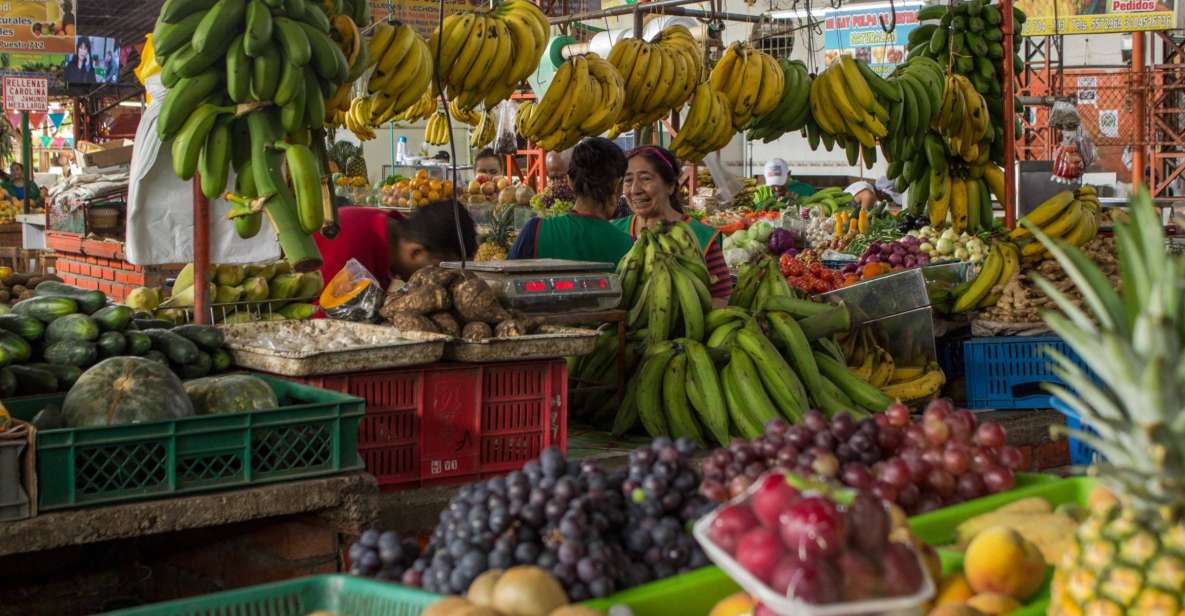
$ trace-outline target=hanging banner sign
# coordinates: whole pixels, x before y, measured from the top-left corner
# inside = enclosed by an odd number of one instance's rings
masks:
[[[917,12],[924,5],[920,2],[893,4],[886,3],[862,4],[855,8],[825,9],[818,12],[812,11],[811,18],[821,20],[823,24],[825,64],[829,64],[842,54],[851,55],[868,63],[872,69],[881,74],[887,74],[905,59],[909,34],[918,27]],[[894,7],[895,11],[895,24],[889,33],[884,29],[894,23]],[[883,18],[885,28],[880,24]]]
[[[35,77],[5,77],[3,81],[3,95],[4,109],[8,112],[37,112],[44,113],[48,108],[48,79]]]
[[[1041,36],[1108,33],[1142,31],[1170,30],[1176,27],[1175,0],[1014,0],[1014,6],[1024,12],[1027,18],[1022,28],[1022,36]]]
[[[72,54],[75,50],[75,0],[3,0],[0,4],[0,51],[12,53],[45,54]]]
[[[413,27],[419,34],[427,39],[437,27],[440,7],[438,0],[369,0],[372,18],[376,21],[389,18],[405,23]],[[488,8],[489,3],[478,0],[444,0],[444,11],[446,16],[468,10]]]

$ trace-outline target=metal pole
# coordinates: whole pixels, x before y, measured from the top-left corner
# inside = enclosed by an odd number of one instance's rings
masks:
[[[650,12],[661,11],[667,8],[690,4],[700,3],[704,0],[661,0],[656,2],[649,2],[642,4],[627,4],[607,9],[566,16],[549,17],[549,24],[554,25],[560,25],[574,22],[599,20],[606,17],[636,14],[641,11]]]
[[[1002,205],[1004,209],[1006,228],[1014,228],[1016,221],[1016,177],[1015,113],[1013,107],[1015,78],[1013,61],[1014,53],[1014,17],[1012,0],[1001,0],[1000,7],[1002,14],[1002,22],[1004,57],[1002,61],[1003,71],[1002,95],[1004,108],[1002,116],[1006,124],[1003,128],[1004,142],[1004,193]]]
[[[23,213],[28,214],[30,210],[29,206],[30,202],[32,148],[31,133],[29,117],[28,111],[21,113],[22,144],[21,142],[23,175],[22,179],[24,183]]]
[[[209,241],[210,230],[209,203],[201,189],[199,176],[195,175],[193,182],[193,219],[194,223],[193,246],[194,268],[194,322],[198,324],[209,324],[210,312],[209,305],[210,301],[208,283],[209,277],[208,273],[210,264]]]
[[[1146,153],[1145,144],[1145,99],[1146,93],[1143,81],[1143,75],[1145,67],[1145,35],[1142,31],[1132,32],[1131,90],[1134,98],[1133,105],[1133,114],[1135,123],[1132,148],[1132,168],[1131,183],[1134,191],[1144,184],[1145,157]]]

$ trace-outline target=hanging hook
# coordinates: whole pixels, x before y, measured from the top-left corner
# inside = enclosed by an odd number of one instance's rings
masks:
[[[896,25],[896,20],[895,5],[893,0],[889,0],[890,16],[890,22],[887,28],[883,14],[877,16],[881,28],[886,34],[890,34],[894,32]]]

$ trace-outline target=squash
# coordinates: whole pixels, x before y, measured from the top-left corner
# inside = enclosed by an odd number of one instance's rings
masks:
[[[366,279],[351,281],[348,276],[344,276],[339,273],[323,290],[320,296],[320,305],[326,309],[336,308],[359,297],[365,291],[371,287],[371,281]]]
[[[194,415],[194,408],[180,380],[166,365],[139,357],[115,357],[104,360],[85,372],[70,389],[62,403],[63,418],[69,427],[105,426],[178,419]]]
[[[279,408],[278,398],[267,382],[255,376],[244,374],[232,374],[216,377],[198,378],[184,383],[184,388],[193,403],[195,412],[199,415],[233,413]]]

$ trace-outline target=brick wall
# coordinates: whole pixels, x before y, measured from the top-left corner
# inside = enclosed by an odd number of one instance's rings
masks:
[[[100,290],[116,301],[121,301],[135,288],[143,286],[162,286],[167,278],[177,270],[171,268],[143,267],[131,264],[123,260],[63,253],[59,253],[56,262],[56,273],[64,282],[81,288]]]

